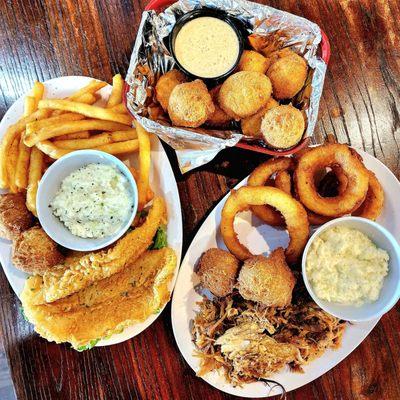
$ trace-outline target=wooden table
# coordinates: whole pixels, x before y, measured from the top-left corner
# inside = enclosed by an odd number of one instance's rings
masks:
[[[1,270],[0,283],[1,340],[5,350],[18,399],[48,400],[53,399],[223,399],[230,398],[196,377],[179,353],[172,333],[169,306],[151,327],[134,339],[119,345],[94,349],[88,352],[78,353],[63,345],[56,345],[39,338],[19,312],[19,303]],[[329,132],[335,134],[338,140],[364,150],[382,160],[399,178],[400,114],[400,71],[399,28],[400,10],[398,0],[357,0],[290,0],[268,2],[272,5],[315,21],[325,30],[331,42],[332,56],[327,74],[315,139],[321,143]],[[35,79],[42,80],[64,75],[86,75],[110,81],[113,74],[126,72],[139,21],[146,1],[111,0],[105,1],[83,0],[0,0],[0,110],[2,115],[15,100],[29,89]],[[400,321],[398,308],[385,315],[367,339],[342,363],[316,381],[288,395],[288,399],[379,399],[392,400],[400,398]],[[170,158],[176,173],[184,215],[184,251],[207,214],[229,189],[266,157],[237,149],[229,149],[220,153],[212,163],[183,176],[178,172],[174,155],[170,151]]]

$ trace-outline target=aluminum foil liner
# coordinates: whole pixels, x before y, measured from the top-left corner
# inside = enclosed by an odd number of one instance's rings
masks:
[[[317,121],[319,102],[322,92],[326,68],[326,64],[317,54],[318,46],[321,41],[321,31],[317,25],[305,19],[271,7],[243,0],[180,0],[158,14],[154,11],[147,11],[143,13],[126,78],[129,88],[127,94],[127,106],[138,121],[150,132],[154,133],[175,149],[180,168],[183,173],[211,161],[219,151],[227,147],[235,146],[238,141],[246,138],[237,131],[221,131],[201,128],[191,129],[171,126],[169,122],[149,119],[148,106],[152,102],[155,83],[160,76],[174,67],[174,61],[164,42],[172,30],[177,19],[183,14],[195,9],[205,7],[222,9],[252,27],[251,33],[261,34],[277,38],[280,47],[290,47],[307,60],[310,70],[305,86],[293,101],[297,107],[303,110],[307,118],[306,136],[312,136]]]

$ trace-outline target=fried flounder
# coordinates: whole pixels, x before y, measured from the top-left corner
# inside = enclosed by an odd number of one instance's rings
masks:
[[[29,321],[34,324],[36,332],[46,339],[57,343],[68,342],[75,348],[79,350],[91,343],[119,332],[130,325],[143,321],[152,314],[158,312],[170,298],[169,286],[175,270],[177,261],[174,251],[169,248],[144,252],[139,259],[133,262],[129,260],[124,270],[108,278],[95,282],[90,286],[63,299],[48,304],[36,305],[37,296],[43,289],[44,283],[42,277],[38,276],[30,277],[26,282],[21,298],[24,312]]]
[[[41,296],[37,297],[38,304],[55,301],[70,295],[88,286],[96,281],[107,278],[116,273],[120,272],[129,262],[131,263],[139,257],[150,245],[159,225],[165,222],[166,216],[166,208],[164,200],[159,197],[154,199],[153,204],[145,221],[141,226],[128,233],[124,238],[120,239],[114,247],[109,250],[105,250],[86,254],[70,263],[65,263],[54,267],[43,275],[43,284],[41,287]]]

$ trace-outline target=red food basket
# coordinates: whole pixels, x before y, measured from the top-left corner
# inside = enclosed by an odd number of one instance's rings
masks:
[[[237,147],[270,155],[279,156],[288,155],[296,153],[309,144],[310,137],[306,137],[295,147],[285,151],[277,151],[273,150],[254,144],[242,142],[237,143],[236,146]],[[151,0],[145,8],[146,11],[153,10],[157,12],[161,12],[161,11],[175,2],[175,0]],[[322,38],[321,43],[321,56],[324,62],[328,64],[330,57],[330,53],[331,53],[329,40],[324,31],[323,32],[321,28],[321,34]],[[125,84],[124,99],[126,105],[126,94],[129,88],[127,84]]]

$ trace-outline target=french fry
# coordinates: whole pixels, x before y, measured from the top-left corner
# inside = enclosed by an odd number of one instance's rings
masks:
[[[82,103],[91,105],[95,103],[98,99],[96,96],[96,95],[89,93],[85,93],[83,94],[74,101],[76,101]],[[66,113],[66,111],[60,110],[53,110],[52,115],[54,116],[61,115]]]
[[[124,103],[120,103],[110,108],[110,110],[113,110],[114,112],[126,114],[128,113],[128,110],[126,108]]]
[[[146,132],[142,126],[137,122],[136,127],[138,137],[139,147],[139,178],[137,182],[138,190],[138,209],[141,210],[143,209],[147,202],[147,194],[149,186],[149,180],[151,161],[150,150],[150,138],[148,132]]]
[[[30,146],[37,144],[39,142],[60,136],[68,134],[73,133],[84,131],[96,130],[105,131],[115,131],[126,130],[131,128],[130,126],[115,122],[95,119],[84,119],[86,120],[74,121],[65,121],[58,124],[57,126],[45,128],[40,129],[35,135],[32,135],[27,141],[27,137],[25,135],[26,144]]]
[[[71,113],[66,113],[61,115],[55,116],[37,121],[32,122],[27,124],[25,133],[24,138],[24,142],[27,146],[32,147],[35,143],[35,139],[41,130],[44,129],[50,130],[54,129],[61,123],[67,121],[79,121],[85,118],[81,114]]]
[[[123,81],[123,80],[120,74],[116,74],[113,78],[113,88],[108,100],[106,107],[110,108],[122,102]]]
[[[45,118],[47,118],[50,114],[50,110],[38,110],[29,116],[23,118],[16,123],[12,125],[7,129],[5,134],[2,140],[0,148],[0,188],[8,188],[8,182],[6,169],[6,165],[7,155],[9,151],[10,147],[16,136],[22,132],[26,127],[27,123]]]
[[[88,131],[82,131],[80,132],[72,133],[60,136],[57,137],[57,140],[64,140],[81,139],[86,139],[90,137],[90,132]]]
[[[130,125],[132,121],[128,115],[117,113],[111,110],[96,106],[79,103],[74,101],[66,100],[40,100],[38,107],[40,109],[58,109],[73,112],[84,115],[87,117],[110,121],[118,122],[126,125]]]
[[[122,142],[113,143],[101,146],[95,147],[94,150],[97,150],[105,152],[114,155],[129,153],[131,153],[137,151],[139,147],[139,144],[137,139],[132,139],[134,140],[130,140]]]
[[[26,96],[25,98],[24,105],[24,112],[23,116],[26,117],[32,114],[36,109],[36,101],[34,97],[30,96]]]
[[[44,164],[43,160],[44,156],[42,152],[34,146],[31,151],[29,169],[27,190],[26,199],[26,205],[29,210],[37,217],[36,204],[36,196],[39,182],[42,176]]]
[[[54,145],[61,148],[70,149],[88,149],[111,143],[125,141],[138,138],[135,129],[125,131],[105,132],[95,135],[87,139],[67,140],[57,140],[53,141]]]
[[[58,159],[67,154],[73,151],[73,150],[59,148],[56,146],[51,142],[47,140],[42,141],[36,144],[36,148],[53,159]]]
[[[133,177],[136,182],[139,180],[139,173],[135,167],[130,166],[128,168],[130,171]],[[149,187],[147,192],[146,201],[149,202],[154,198],[154,194],[153,190]]]
[[[44,87],[43,83],[37,81],[36,80],[32,89],[32,97],[34,97],[35,101],[35,110],[37,109],[38,103],[42,98],[44,93]]]
[[[27,188],[28,182],[29,164],[30,160],[31,148],[25,145],[23,141],[23,132],[19,142],[19,151],[15,175],[15,182],[18,188],[22,190]]]
[[[18,157],[18,153],[20,138],[20,134],[18,134],[11,145],[9,152],[7,156],[7,173],[9,184],[9,189],[11,193],[16,193],[18,192],[18,188],[16,184],[15,183],[15,178],[16,166]]]
[[[69,100],[82,102],[82,101],[78,99],[83,95],[88,94],[92,94],[96,92],[107,85],[107,83],[103,81],[96,80],[92,80],[89,84],[79,90],[68,97]]]

